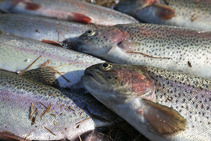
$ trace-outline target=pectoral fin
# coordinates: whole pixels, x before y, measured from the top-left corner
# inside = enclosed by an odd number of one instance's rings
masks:
[[[83,14],[74,12],[71,12],[72,17],[70,19],[75,21],[78,22],[85,23],[86,24],[91,23],[92,19],[89,17]]]
[[[154,6],[152,7],[156,9],[156,15],[162,19],[164,20],[168,20],[174,17],[175,15],[175,10],[168,6],[159,4],[155,4],[151,6]]]
[[[150,101],[148,100],[143,99],[143,102],[146,106],[148,111],[144,112],[144,117],[150,126],[157,132],[161,134],[171,134],[186,130],[186,119],[180,115],[180,113],[173,109],[166,106],[161,105]]]
[[[30,10],[36,10],[40,8],[40,5],[36,3],[30,1],[27,1],[23,2],[25,5],[25,9]]]

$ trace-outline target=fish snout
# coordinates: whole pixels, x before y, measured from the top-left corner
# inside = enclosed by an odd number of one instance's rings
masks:
[[[75,47],[77,38],[69,38],[64,40],[59,44],[61,44],[63,48],[74,49]]]

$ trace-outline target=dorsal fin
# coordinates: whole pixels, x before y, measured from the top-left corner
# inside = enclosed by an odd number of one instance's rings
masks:
[[[31,80],[34,81],[48,85],[53,85],[57,86],[58,84],[58,82],[56,78],[56,74],[57,72],[51,67],[46,66],[42,66],[36,69],[33,69],[25,72],[22,76],[23,77]]]
[[[151,5],[156,9],[156,15],[162,19],[164,20],[168,20],[174,17],[175,15],[175,10],[168,6],[159,4],[153,4],[155,5]]]

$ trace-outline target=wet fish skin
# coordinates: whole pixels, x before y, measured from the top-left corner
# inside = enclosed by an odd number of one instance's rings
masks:
[[[211,2],[208,0],[159,0],[155,3],[149,4],[145,7],[143,7],[144,5],[148,0],[147,1],[143,0],[138,1],[136,0],[121,0],[118,4],[116,8],[117,10],[127,14],[132,15],[138,19],[146,22],[160,24],[165,24],[179,26],[191,29],[203,31],[211,31],[211,23],[210,6]]]
[[[0,70],[0,116],[0,138],[6,136],[13,137],[17,136],[23,140],[25,139],[32,140],[56,140],[67,139],[72,140],[78,138],[78,136],[88,131],[93,130],[97,127],[102,127],[111,125],[116,122],[120,121],[117,116],[106,108],[92,97],[85,95],[81,93],[74,93],[67,90],[61,89],[59,90],[53,87],[40,83],[26,79],[26,78],[10,72]],[[105,121],[92,117],[92,115],[97,115]],[[49,108],[49,111],[44,114],[44,111]],[[37,110],[37,116],[36,113],[36,108]]]
[[[87,67],[97,63],[103,62],[105,62],[101,60],[85,54],[78,53],[74,51],[68,50],[50,45],[37,41],[25,38],[9,35],[1,34],[0,37],[0,69],[2,69],[14,72],[20,72],[24,70],[26,68],[35,60],[40,56],[42,57],[36,61],[28,70],[39,68],[41,64],[45,63],[47,66],[51,66],[52,67],[63,74],[63,76],[69,80],[70,82],[67,81],[57,73],[56,76],[57,79],[60,87],[70,87],[79,82],[81,77],[82,76],[84,71]]]
[[[131,17],[125,14],[106,8],[83,2],[75,0],[44,0],[46,1],[40,0],[32,0],[28,1],[24,0],[2,0],[0,7],[1,10],[7,12],[16,13],[20,13],[36,15],[45,16],[60,19],[67,20],[71,20],[79,22],[88,23],[92,23],[100,25],[107,25],[105,26],[120,24],[134,23],[138,23],[138,21]]]
[[[211,32],[199,32],[192,30],[184,29],[171,26],[160,25],[146,24],[128,24],[126,25],[118,25],[111,27],[103,27],[96,30],[90,30],[78,37],[66,39],[62,43],[64,47],[72,49],[99,57],[111,62],[118,63],[128,64],[145,65],[157,67],[172,70],[179,71],[206,78],[211,78],[211,74],[209,70],[211,69],[211,60],[210,56],[211,52]]]
[[[43,40],[62,41],[66,37],[75,37],[80,35],[86,31],[90,29],[96,29],[96,26],[89,24],[86,25],[84,24],[72,22],[62,21],[54,19],[47,18],[34,16],[27,15],[9,14],[0,14],[0,30],[4,33],[8,33],[23,37],[29,38],[42,41]]]
[[[91,66],[85,70],[85,75],[81,78],[85,87],[93,96],[128,122],[144,135],[151,140],[189,141],[191,140],[206,141],[211,138],[211,131],[210,126],[211,112],[210,108],[211,102],[211,81],[208,79],[204,79],[185,74],[152,67],[129,65],[121,65],[105,63]],[[161,110],[163,107],[164,111]]]

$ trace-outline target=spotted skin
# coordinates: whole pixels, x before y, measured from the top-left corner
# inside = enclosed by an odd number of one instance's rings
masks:
[[[162,25],[164,26],[149,24],[130,24],[126,25],[118,25],[111,27],[107,27],[96,30],[90,30],[86,32],[80,36],[76,38],[70,38],[64,41],[63,40],[63,45],[69,48],[73,49],[96,56],[104,59],[111,62],[117,63],[121,63],[152,66],[172,70],[179,71],[199,76],[206,78],[211,78],[211,71],[210,73],[211,65],[211,33],[208,32],[200,33],[196,31],[179,28],[168,26]]]
[[[129,65],[124,65],[110,64],[113,66],[107,71],[104,64],[97,64],[86,69],[84,77],[82,78],[84,86],[93,96],[122,117],[144,135],[151,140],[160,140],[183,141],[197,140],[204,141],[211,139],[211,111],[210,107],[211,103],[211,89],[210,85],[211,81],[208,79],[204,79],[185,74],[152,67]],[[150,111],[147,111],[148,106],[145,107],[142,99],[154,102],[158,104],[163,105],[175,110],[186,120],[185,129],[169,134],[165,134],[159,133],[151,126],[146,118],[147,115]],[[137,91],[133,89],[134,84],[138,83],[143,86],[141,91]],[[151,113],[156,113],[158,117],[163,115],[157,111],[152,112]],[[133,78],[137,78],[135,83],[131,81]],[[116,72],[124,72],[121,76]],[[162,123],[154,123],[161,127]],[[146,84],[147,81],[150,85],[143,85],[142,83]],[[138,73],[140,77],[136,77]],[[127,78],[131,75],[131,79]],[[174,123],[173,126],[177,126]],[[182,125],[178,125],[179,128]]]
[[[20,140],[20,138],[24,139],[33,140],[58,140],[65,139],[72,140],[76,139],[80,135],[88,131],[93,130],[97,127],[102,127],[110,125],[121,120],[116,117],[114,113],[105,108],[104,106],[88,95],[85,95],[81,93],[74,93],[70,91],[62,89],[57,89],[53,87],[28,79],[24,76],[20,76],[14,73],[4,71],[0,70],[0,138],[5,137],[16,139]],[[43,114],[47,107],[50,107],[49,112]],[[102,117],[98,118],[91,117],[94,115],[97,117]],[[32,113],[32,118],[29,117]],[[32,111],[31,110],[32,104],[33,106]],[[36,108],[37,110],[37,115],[36,112]]]
[[[187,28],[192,29],[203,31],[211,31],[211,22],[210,7],[211,1],[209,0],[160,0],[156,3],[148,6],[149,7],[142,8],[143,4],[143,3],[137,0],[123,0],[125,1],[120,1],[116,8],[117,10],[128,14],[133,16],[142,21],[159,24],[165,24],[179,26]],[[166,13],[165,8],[162,8],[155,5],[157,4],[162,5],[169,8],[173,11],[175,12],[173,17],[166,19],[163,18],[165,17],[159,16],[158,10],[161,14],[168,16],[169,12]],[[145,0],[140,0],[143,1]]]

